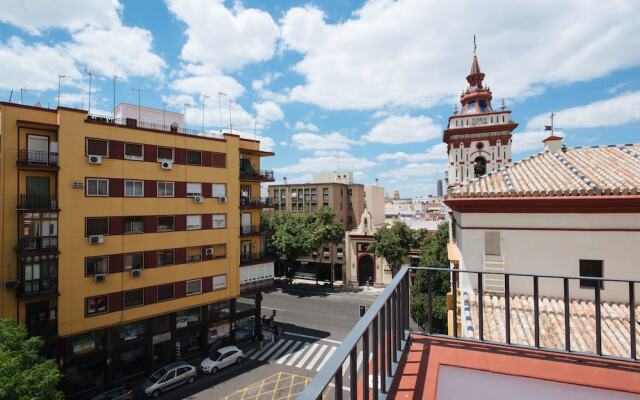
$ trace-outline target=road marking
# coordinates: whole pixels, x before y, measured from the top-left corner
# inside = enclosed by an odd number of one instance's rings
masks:
[[[288,335],[301,337],[325,341],[336,344],[341,344],[341,342],[339,341],[313,336],[285,331],[284,333]]]
[[[327,353],[325,357],[316,370],[317,371],[319,371],[333,354],[337,349],[337,347],[336,346],[332,346]]]
[[[275,345],[261,355],[258,359],[258,361],[262,361],[266,359],[266,357],[267,357],[280,346],[284,343],[284,340],[279,340],[279,341],[275,343]]]
[[[276,310],[277,311],[284,312],[288,312],[291,310],[287,310],[278,308],[274,308],[262,306],[262,309]]]
[[[305,343],[303,342],[296,341],[294,344],[289,350],[289,351],[284,354],[276,363],[281,364],[290,356],[301,346]]]
[[[288,366],[292,366],[295,361],[299,358],[301,354],[305,352],[310,346],[311,344],[308,342],[306,342],[303,347],[294,354],[292,358],[288,361],[286,365]]]
[[[289,345],[293,342],[293,340],[289,340],[276,352],[268,359],[268,362],[272,362],[273,361],[282,354],[282,352],[286,350]]]
[[[308,350],[304,356],[296,366],[296,368],[301,368],[308,359],[313,353],[318,346],[318,345],[319,344],[315,343],[311,346],[311,348],[309,351]]]
[[[322,346],[315,355],[312,359],[306,369],[310,371],[320,358],[328,346],[326,345],[322,345]]]
[[[255,352],[248,358],[252,359],[256,359],[256,358],[262,351],[270,348],[273,344],[274,343],[268,343],[267,345],[262,348],[264,349],[259,349],[255,350]]]

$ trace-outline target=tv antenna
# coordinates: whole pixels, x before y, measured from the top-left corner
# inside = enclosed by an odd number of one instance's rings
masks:
[[[92,80],[92,78],[94,73],[93,69],[89,68],[90,67],[85,67],[85,72],[89,77],[89,85],[88,104],[88,113],[90,113],[91,103]]]
[[[61,106],[60,105],[61,87],[61,82],[62,80],[67,78],[67,76],[61,73],[59,73],[58,76],[58,92],[57,103],[57,107]]]
[[[222,132],[223,122],[222,116],[221,101],[221,96],[226,96],[226,93],[219,91],[218,92],[219,108],[220,126],[220,132]]]
[[[146,92],[147,91],[141,88],[133,88],[130,90],[135,91],[138,93],[138,119],[137,123],[140,124],[141,120],[141,94],[142,92]]]
[[[202,132],[204,135],[205,129],[205,101],[208,97],[209,98],[211,97],[203,93],[202,96]]]
[[[544,127],[544,131],[550,131],[552,136],[553,134],[554,136],[554,130],[557,129],[562,129],[554,126],[554,122],[555,114],[556,113],[552,112],[550,114],[550,125],[545,125]]]

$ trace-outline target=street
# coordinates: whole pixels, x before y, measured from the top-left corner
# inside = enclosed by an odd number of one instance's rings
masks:
[[[163,399],[248,399],[263,399],[258,393],[264,393],[266,388],[273,387],[267,398],[271,399],[274,389],[286,394],[272,397],[278,399],[294,398],[291,394],[301,389],[307,383],[336,350],[343,339],[359,319],[359,305],[370,305],[377,297],[378,291],[347,292],[331,291],[321,287],[285,288],[264,295],[263,304],[263,315],[271,315],[273,309],[277,311],[275,320],[285,332],[276,343],[265,343],[262,349],[253,348],[246,351],[246,358],[242,363],[228,367],[213,375],[200,375],[195,383],[177,388],[160,396]],[[358,358],[358,368],[360,368],[364,358],[360,351]],[[344,371],[348,376],[348,370],[345,366]]]

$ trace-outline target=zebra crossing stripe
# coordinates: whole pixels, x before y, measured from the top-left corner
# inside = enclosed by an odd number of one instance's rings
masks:
[[[309,349],[300,361],[296,366],[296,368],[302,368],[302,367],[313,353],[318,346],[317,342],[316,344],[315,342],[311,347],[311,349]]]
[[[306,343],[305,343],[303,347],[295,353],[293,354],[292,358],[288,361],[286,365],[288,366],[292,366],[295,361],[299,358],[302,353],[303,353],[310,347],[310,343],[308,342]]]
[[[293,341],[294,340],[289,340],[276,352],[268,359],[268,362],[272,362],[273,361],[283,353],[290,345]]]
[[[316,370],[317,371],[319,371],[325,364],[328,360],[333,354],[337,349],[337,347],[336,346],[332,346],[327,353],[325,357]]]
[[[268,343],[263,349],[256,349],[253,353],[249,358],[252,359],[256,359],[256,358],[262,351],[270,348],[270,347],[274,345],[272,343]]]
[[[264,360],[274,351],[280,346],[284,343],[284,340],[279,340],[279,341],[275,343],[275,345],[261,355],[258,359],[258,361],[262,361]]]
[[[276,363],[279,364],[285,363],[283,362],[287,360],[287,358],[296,352],[298,348],[304,344],[304,342],[298,342],[300,341],[296,342],[295,342],[293,346],[279,359],[278,359]]]
[[[318,351],[312,359],[306,369],[310,371],[320,358],[328,346],[326,345],[322,345]]]

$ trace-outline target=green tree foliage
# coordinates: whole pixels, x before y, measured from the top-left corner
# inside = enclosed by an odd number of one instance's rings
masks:
[[[447,251],[447,245],[449,238],[449,228],[447,223],[439,224],[436,234],[427,236],[421,248],[420,266],[427,267],[449,269],[449,263]],[[436,272],[431,273],[432,302],[433,318],[431,332],[436,333],[447,333],[447,318],[446,295],[450,290],[450,274],[446,272]],[[424,330],[428,330],[428,286],[427,271],[422,270],[417,272],[412,284],[411,293],[411,318],[417,322],[420,328]]]
[[[267,248],[273,256],[277,259],[284,257],[291,266],[297,259],[311,254],[317,250],[317,240],[314,229],[314,219],[310,214],[297,215],[290,212],[272,213],[268,222],[271,231],[266,241]]]
[[[334,211],[327,207],[323,207],[319,211],[312,215],[314,219],[314,234],[316,242],[316,250],[330,244],[337,244],[344,240],[345,234],[345,230],[344,226],[337,218]]]
[[[374,236],[374,240],[368,249],[377,257],[384,258],[392,271],[392,275],[395,276],[404,262],[407,252],[415,241],[414,232],[405,222],[397,222],[391,225],[384,225],[375,232]]]
[[[24,326],[18,325],[9,320],[0,320],[0,398],[7,400],[37,400],[64,399],[63,395],[56,387],[62,376],[54,360],[47,360],[41,355],[42,339],[38,337],[29,337]]]

